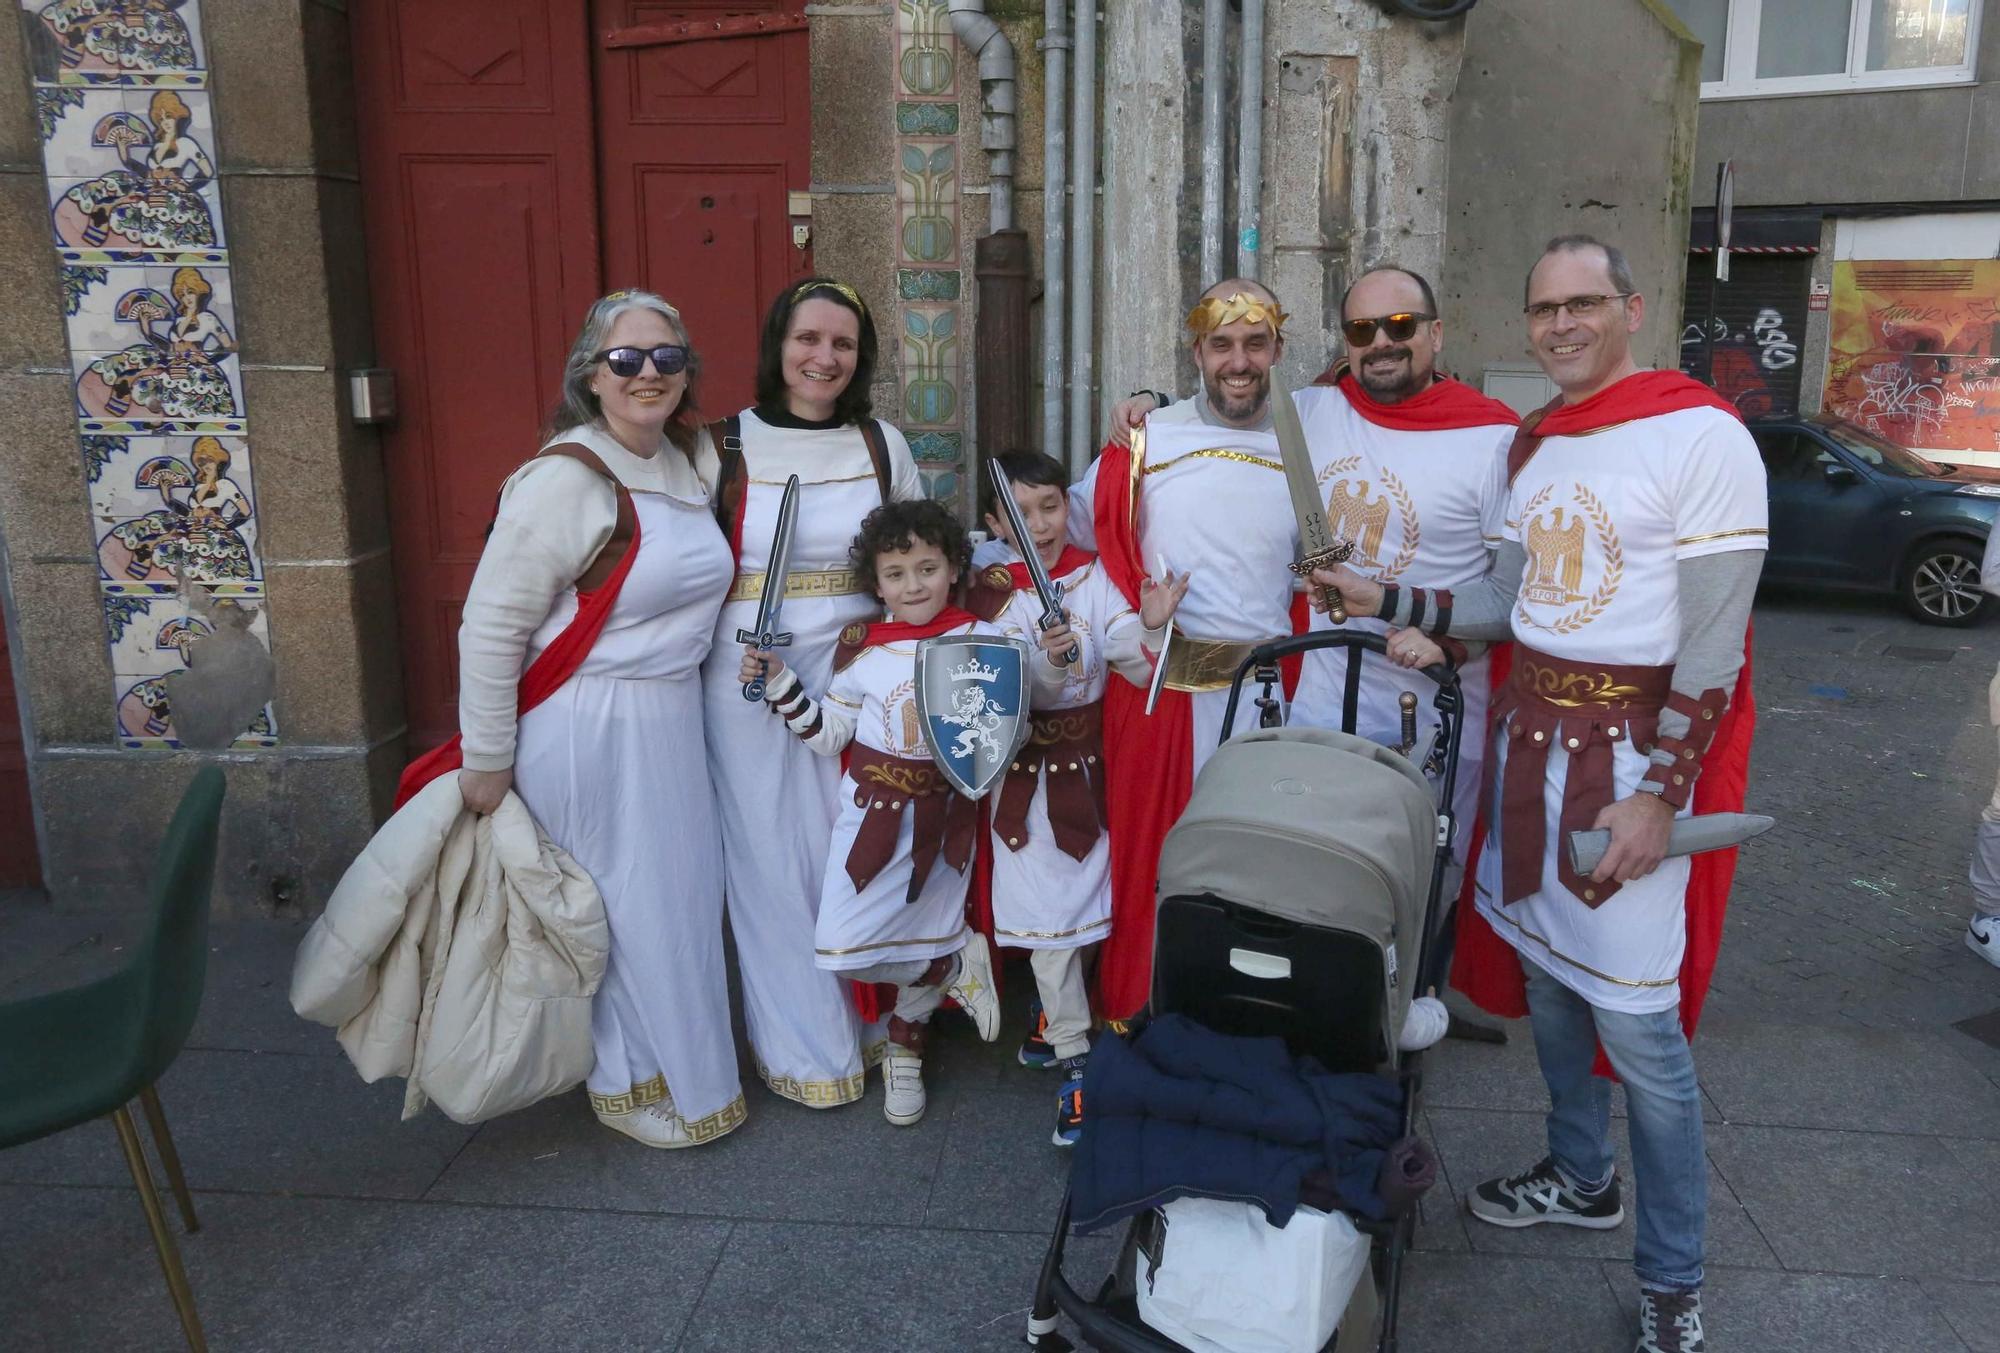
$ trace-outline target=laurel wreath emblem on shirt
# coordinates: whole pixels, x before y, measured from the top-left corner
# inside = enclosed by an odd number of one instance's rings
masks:
[[[1378,574],[1378,581],[1386,583],[1395,581],[1414,561],[1421,541],[1421,530],[1413,497],[1401,479],[1386,467],[1377,467],[1380,473],[1382,489],[1393,501],[1404,525],[1401,547],[1396,555]],[[1323,487],[1330,478],[1361,468],[1362,458],[1357,454],[1333,461],[1319,474],[1318,481]]]
[[[1590,526],[1605,562],[1598,585],[1580,606],[1545,624],[1534,619],[1527,609],[1525,584],[1516,610],[1519,619],[1528,626],[1562,635],[1574,633],[1592,623],[1604,612],[1622,584],[1623,564],[1622,545],[1607,508],[1599,497],[1582,484],[1574,484],[1573,498]],[[1551,484],[1543,487],[1522,506],[1519,519],[1524,533],[1553,495],[1555,486]]]

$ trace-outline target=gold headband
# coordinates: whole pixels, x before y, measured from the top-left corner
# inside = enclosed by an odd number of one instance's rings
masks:
[[[821,290],[832,290],[852,303],[863,315],[867,314],[867,306],[856,291],[845,283],[821,279],[816,279],[800,285],[792,294],[790,302],[794,307],[811,292]]]
[[[1239,291],[1226,298],[1211,297],[1200,302],[1188,313],[1186,326],[1198,336],[1205,335],[1225,325],[1239,321],[1270,324],[1274,335],[1280,334],[1288,316],[1277,303]]]

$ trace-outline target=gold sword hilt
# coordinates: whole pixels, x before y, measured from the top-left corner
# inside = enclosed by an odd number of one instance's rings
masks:
[[[1341,596],[1337,589],[1310,582],[1310,575],[1314,570],[1344,563],[1354,555],[1355,547],[1352,542],[1338,541],[1329,548],[1300,558],[1290,566],[1294,574],[1308,580],[1308,591],[1324,604],[1330,621],[1336,625],[1345,624],[1348,619]]]

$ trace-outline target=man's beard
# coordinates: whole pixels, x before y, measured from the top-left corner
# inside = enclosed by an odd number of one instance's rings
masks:
[[[1370,356],[1393,355],[1407,359],[1402,366],[1391,366],[1383,370],[1371,371],[1367,357],[1355,370],[1356,378],[1366,392],[1379,403],[1395,403],[1414,395],[1430,383],[1434,373],[1430,370],[1419,370],[1410,347],[1400,347]]]
[[[1257,374],[1256,383],[1248,393],[1239,396],[1231,394],[1222,386],[1220,377],[1204,375],[1204,389],[1211,406],[1224,419],[1236,422],[1247,422],[1256,419],[1267,406],[1270,396],[1270,385],[1268,372]]]

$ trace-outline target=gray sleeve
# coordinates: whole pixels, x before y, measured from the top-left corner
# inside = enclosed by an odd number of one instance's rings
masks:
[[[1503,540],[1492,554],[1492,568],[1473,584],[1453,589],[1447,635],[1462,640],[1502,640],[1511,638],[1510,618],[1526,566],[1525,548],[1518,542]],[[1418,601],[1428,589],[1395,588],[1392,608],[1382,614],[1395,628],[1407,627]],[[1442,612],[1427,599],[1420,628],[1435,635]]]
[[[1739,550],[1681,560],[1677,566],[1680,639],[1671,690],[1695,703],[1708,691],[1732,692],[1744,660],[1744,636],[1765,554],[1762,550]],[[1662,738],[1686,739],[1691,721],[1684,713],[1666,708],[1658,718],[1658,732]],[[1673,754],[1656,747],[1650,756],[1655,765],[1672,766]],[[1659,793],[1662,787],[1655,781],[1645,781],[1640,789]]]

